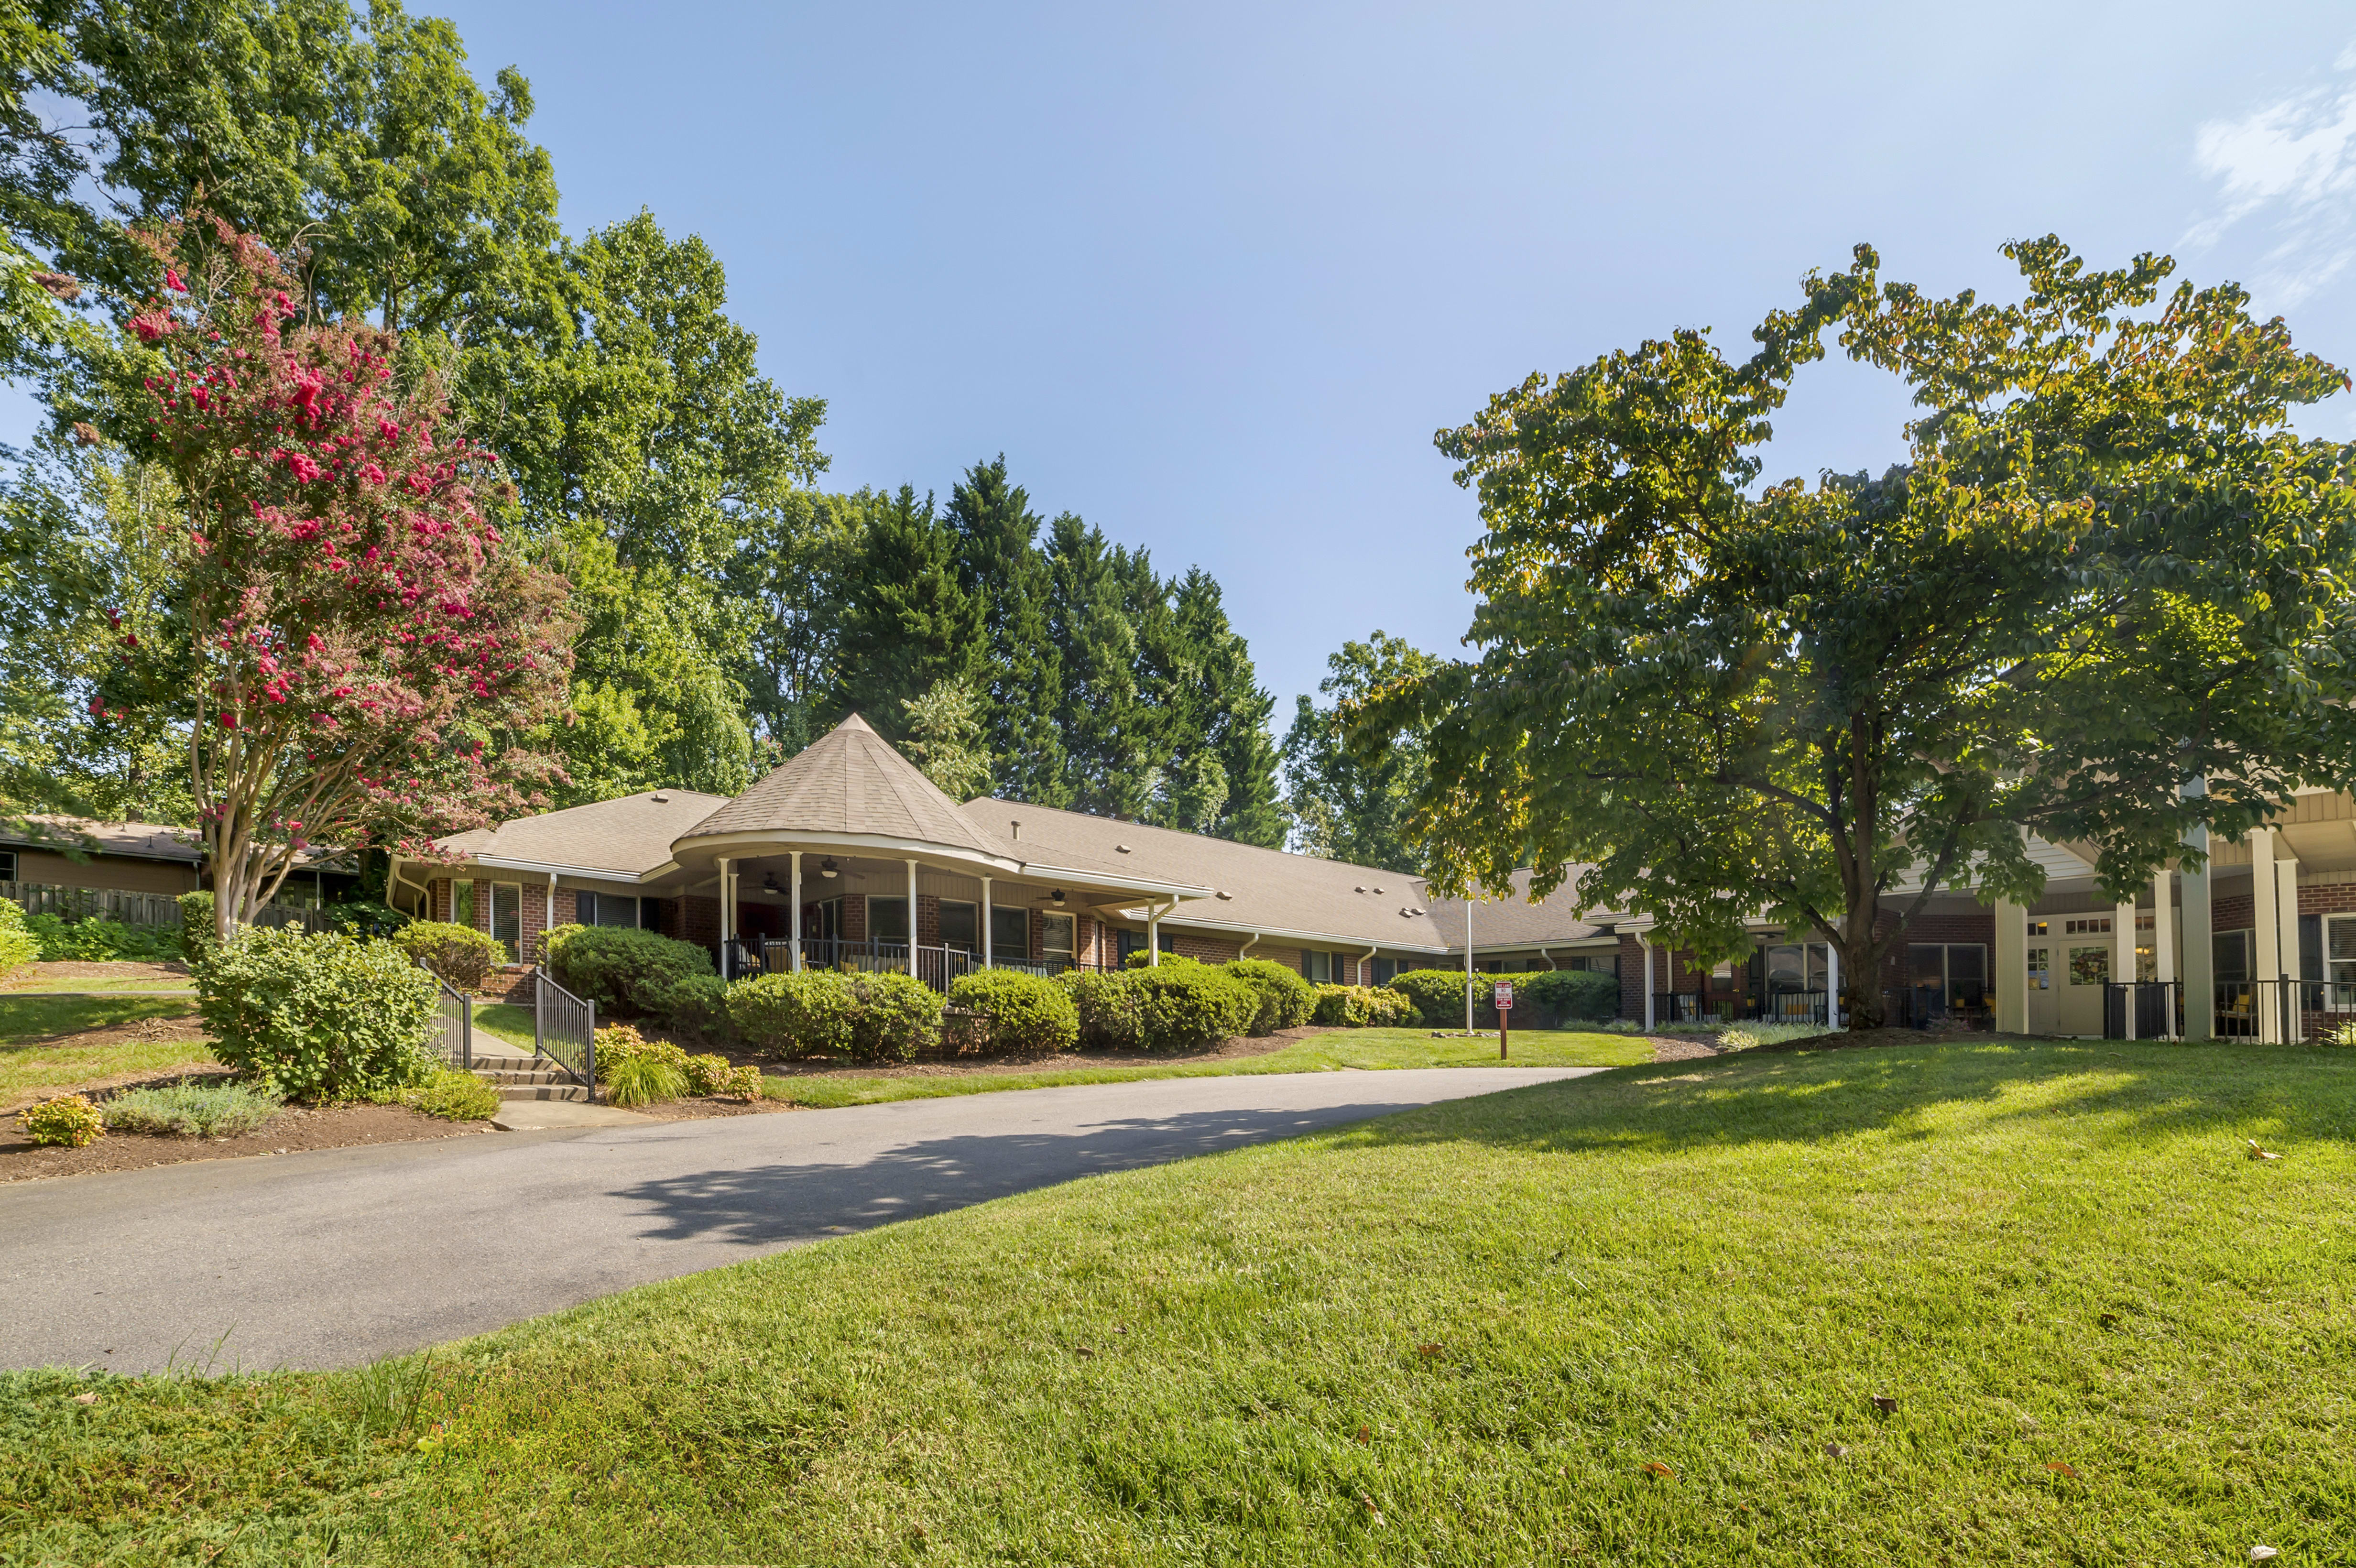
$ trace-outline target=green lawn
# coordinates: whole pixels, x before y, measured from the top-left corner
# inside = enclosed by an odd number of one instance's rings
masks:
[[[474,1023],[478,1033],[487,1033],[501,1040],[519,1047],[528,1056],[534,1050],[535,1017],[533,1009],[510,1004],[477,1002],[474,1011]]]
[[[184,976],[162,979],[65,978],[21,983],[11,986],[5,994],[11,996],[37,996],[47,994],[102,993],[106,994],[195,993],[194,978]]]
[[[177,998],[138,997],[63,997],[18,995],[0,997],[0,1104],[7,1104],[34,1093],[149,1069],[162,1070],[186,1061],[209,1060],[192,1004]],[[153,1018],[172,1020],[175,1026],[157,1039],[129,1040],[94,1046],[55,1046],[32,1043],[57,1035],[107,1028]]]
[[[1263,1054],[1190,1063],[1090,1066],[1086,1055],[1075,1055],[1071,1066],[1021,1072],[972,1072],[954,1075],[904,1077],[844,1073],[821,1076],[770,1076],[766,1080],[769,1097],[813,1108],[829,1108],[897,1100],[1157,1078],[1449,1066],[1475,1068],[1499,1065],[1496,1039],[1432,1039],[1428,1029],[1338,1030]],[[1575,1030],[1515,1030],[1511,1038],[1511,1065],[1630,1066],[1650,1061],[1650,1047],[1633,1036]]]
[[[360,1374],[124,1380],[53,1371],[0,1378],[0,1561],[32,1563],[566,1563],[2156,1564],[2244,1563],[2263,1543],[2291,1564],[2351,1562],[2356,1503],[2356,1051],[2092,1043],[1809,1052],[1665,1064],[1451,1104],[1311,1137],[1068,1185],[637,1290],[380,1371],[424,1389],[420,1432],[365,1435]]]

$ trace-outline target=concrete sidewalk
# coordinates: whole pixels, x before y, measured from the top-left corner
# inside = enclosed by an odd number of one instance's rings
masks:
[[[275,1158],[194,1163],[0,1187],[0,1366],[92,1365],[130,1372],[190,1362],[215,1368],[337,1367],[487,1330],[632,1286],[1096,1173],[1150,1165],[1460,1098],[1599,1072],[1602,1069],[1498,1067],[1169,1079],[990,1093],[821,1111],[542,1132],[313,1152]]]

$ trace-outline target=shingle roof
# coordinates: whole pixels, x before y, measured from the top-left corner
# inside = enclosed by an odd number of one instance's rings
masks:
[[[24,819],[29,830],[17,833],[0,827],[0,842],[27,847],[57,849],[71,848],[114,855],[197,864],[202,857],[201,840],[197,831],[166,825],[133,822],[110,822],[59,815],[34,814]]]
[[[670,862],[672,842],[728,802],[724,796],[675,789],[647,792],[544,814],[435,840],[438,848],[458,854],[641,876]]]
[[[1472,939],[1475,948],[1537,945],[1574,941],[1603,933],[1610,923],[1591,918],[1603,912],[1583,909],[1572,892],[1573,884],[1583,867],[1572,866],[1565,881],[1537,905],[1527,901],[1533,873],[1526,869],[1515,871],[1512,877],[1513,895],[1510,899],[1474,901],[1472,914]],[[1461,900],[1440,900],[1430,904],[1434,923],[1460,949],[1464,940],[1465,905]]]
[[[819,833],[871,836],[942,845],[1001,859],[1015,853],[996,836],[962,814],[952,800],[854,714],[740,795],[681,835],[684,839],[735,833]]]

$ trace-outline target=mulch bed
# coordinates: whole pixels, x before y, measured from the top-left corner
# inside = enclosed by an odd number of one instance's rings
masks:
[[[80,961],[60,960],[34,963],[11,974],[0,990],[12,991],[69,980],[138,981],[142,982],[177,981],[194,983],[188,967],[184,962]]]
[[[14,1120],[0,1125],[0,1183],[255,1156],[473,1136],[493,1130],[488,1123],[459,1123],[434,1117],[407,1106],[359,1104],[316,1108],[289,1107],[250,1136],[208,1139],[112,1132],[82,1148],[36,1147]]]

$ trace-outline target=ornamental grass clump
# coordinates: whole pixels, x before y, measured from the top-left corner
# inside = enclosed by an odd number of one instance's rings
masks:
[[[104,1135],[102,1114],[86,1096],[77,1093],[61,1097],[33,1107],[21,1114],[21,1121],[32,1143],[37,1147],[82,1147]]]
[[[434,981],[391,942],[356,939],[339,933],[305,933],[294,928],[249,928],[197,965],[198,1008],[217,1058],[257,1084],[286,1099],[314,1102],[349,1099],[423,1083],[438,1063],[427,1042],[438,995]]]
[[[258,1130],[283,1109],[283,1099],[263,1088],[232,1082],[184,1081],[176,1084],[126,1091],[104,1102],[101,1111],[108,1130],[198,1138],[233,1137]]]
[[[685,1072],[670,1063],[652,1055],[629,1056],[616,1063],[610,1072],[603,1074],[608,1104],[626,1108],[676,1100],[689,1093]]]
[[[498,1115],[502,1102],[498,1088],[475,1073],[446,1066],[437,1068],[425,1083],[402,1092],[398,1100],[427,1115],[454,1121],[487,1121]]]
[[[989,1049],[994,1051],[1060,1052],[1075,1049],[1080,1039],[1079,1015],[1070,993],[1055,980],[1022,971],[992,968],[966,975],[951,985],[948,1006],[987,1015]]]

